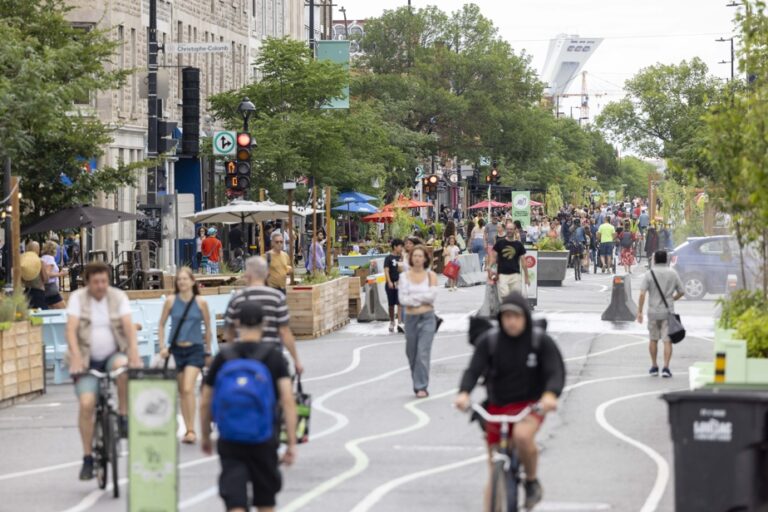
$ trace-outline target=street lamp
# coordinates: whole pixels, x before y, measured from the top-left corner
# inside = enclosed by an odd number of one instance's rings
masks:
[[[344,19],[345,37],[346,40],[349,40],[349,33],[347,17],[346,13],[346,9],[343,5],[339,10],[343,15]]]
[[[238,107],[238,111],[243,118],[244,124],[243,132],[249,132],[248,122],[251,115],[256,111],[256,107],[254,105],[249,99],[248,97],[244,97],[241,101]]]

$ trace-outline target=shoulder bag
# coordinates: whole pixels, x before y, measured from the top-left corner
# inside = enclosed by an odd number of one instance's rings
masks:
[[[168,344],[169,354],[162,363],[162,368],[164,372],[167,372],[169,368],[174,369],[176,364],[171,365],[171,360],[174,356],[170,353],[177,342],[181,327],[187,318],[190,309],[193,302],[197,300],[197,296],[193,296],[191,300],[187,303],[180,320],[173,332],[171,336],[169,346]],[[161,325],[159,328],[163,328]]]
[[[661,289],[654,272],[651,270],[650,272],[656,286],[656,287],[660,294],[666,308],[668,312],[668,316],[667,320],[668,324],[668,336],[673,343],[678,343],[684,339],[686,335],[686,331],[680,319],[680,316],[670,311],[669,305],[663,292]]]

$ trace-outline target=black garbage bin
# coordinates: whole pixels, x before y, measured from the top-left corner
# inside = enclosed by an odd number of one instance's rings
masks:
[[[680,512],[707,512],[768,511],[768,390],[726,390],[714,388],[665,394],[663,397],[669,404],[669,419],[674,448],[675,492],[675,511]]]

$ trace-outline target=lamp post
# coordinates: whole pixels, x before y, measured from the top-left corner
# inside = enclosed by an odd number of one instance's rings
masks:
[[[345,39],[349,41],[349,33],[347,17],[346,12],[346,8],[342,6],[339,10],[343,15],[344,19],[345,35]]]
[[[256,111],[256,107],[254,105],[249,99],[248,97],[244,97],[241,101],[238,107],[238,111],[241,115],[243,119],[244,124],[243,131],[248,133],[249,129],[248,121],[251,115]]]

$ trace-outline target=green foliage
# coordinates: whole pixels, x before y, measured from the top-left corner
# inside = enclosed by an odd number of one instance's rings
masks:
[[[560,210],[564,205],[564,203],[560,187],[557,183],[552,183],[547,189],[545,200],[545,207],[547,215],[552,218],[556,217]]]
[[[0,296],[0,323],[9,323],[27,320],[29,311],[26,296],[21,292],[16,291],[11,295],[6,295]]]
[[[760,291],[738,290],[729,295],[731,297],[720,298],[717,302],[721,309],[721,314],[719,322],[720,327],[724,329],[733,329],[737,327],[738,319],[749,309],[754,308],[764,311],[768,311],[768,300]]]
[[[23,197],[22,208],[26,220],[49,213],[74,204],[90,202],[98,192],[112,193],[122,186],[135,182],[134,170],[147,164],[111,168],[107,166],[92,174],[83,172],[81,158],[99,157],[111,141],[113,128],[104,124],[97,118],[90,104],[79,103],[91,99],[99,91],[115,89],[122,85],[129,71],[120,70],[110,64],[119,45],[107,31],[94,29],[88,31],[72,26],[65,16],[71,9],[64,0],[0,0],[0,97],[0,156],[12,158],[14,174],[21,176]],[[73,181],[71,188],[63,185],[58,177],[63,173]]]
[[[736,325],[736,334],[737,338],[746,340],[747,346],[747,356],[757,358],[768,358],[768,310],[755,307],[751,307],[738,317]]]
[[[404,209],[395,209],[392,223],[390,225],[390,232],[393,239],[396,238],[402,240],[404,240],[412,235],[413,231],[414,218]]]
[[[552,238],[548,236],[539,239],[536,245],[539,251],[565,251],[564,241],[560,238]]]

